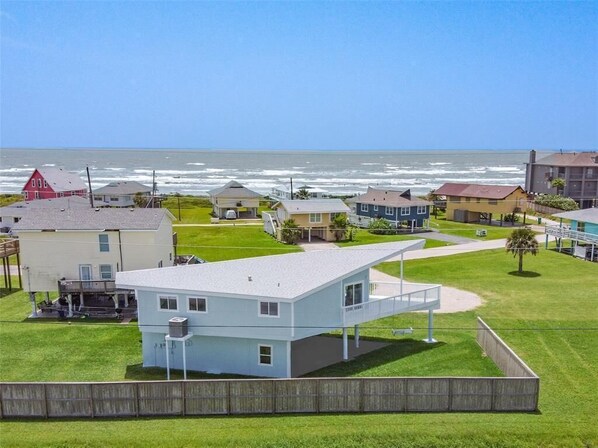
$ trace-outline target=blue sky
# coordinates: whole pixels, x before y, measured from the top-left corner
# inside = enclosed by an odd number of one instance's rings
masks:
[[[5,147],[111,147],[269,149],[597,149],[598,138],[598,2],[325,2],[211,2],[1,2],[1,47],[0,146]]]

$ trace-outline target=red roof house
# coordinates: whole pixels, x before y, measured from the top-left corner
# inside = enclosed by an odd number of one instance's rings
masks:
[[[44,168],[35,169],[22,190],[25,200],[44,199],[54,198],[68,196],[85,196],[87,192],[87,188],[79,176],[75,174],[67,172],[60,168],[50,167],[42,167]]]

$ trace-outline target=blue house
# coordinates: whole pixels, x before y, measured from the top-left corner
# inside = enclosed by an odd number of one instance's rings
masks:
[[[554,216],[560,218],[560,222],[558,226],[546,226],[546,247],[548,247],[548,236],[554,236],[557,241],[557,250],[563,251],[563,239],[569,239],[571,242],[571,253],[575,256],[593,261],[598,261],[598,208],[590,208],[579,210],[571,211],[555,214]],[[570,219],[570,225],[563,225],[563,219]]]
[[[413,231],[419,228],[429,228],[430,207],[433,203],[417,198],[412,198],[410,190],[402,191],[390,188],[380,188],[368,187],[367,192],[348,200],[352,205],[352,212],[350,218],[351,223],[360,227],[367,227],[372,219],[383,218],[390,222],[395,228],[404,227]]]
[[[330,364],[349,359],[360,346],[359,335],[360,324],[391,315],[418,310],[429,310],[428,342],[432,342],[432,311],[440,307],[440,285],[406,284],[401,279],[395,283],[370,283],[370,267],[393,257],[402,257],[403,252],[424,247],[424,240],[414,240],[365,246],[260,257],[177,267],[123,272],[117,272],[116,287],[135,289],[138,306],[139,327],[142,334],[143,365],[218,373],[231,373],[265,377],[295,377]],[[342,329],[343,339],[319,336],[335,329]],[[353,344],[349,344],[348,329],[354,331]],[[323,348],[332,346],[334,351],[323,352]]]

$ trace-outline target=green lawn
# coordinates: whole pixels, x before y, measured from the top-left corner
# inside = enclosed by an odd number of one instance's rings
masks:
[[[430,227],[443,233],[463,237],[480,240],[484,240],[506,238],[510,235],[514,228],[513,226],[506,224],[502,227],[495,225],[490,226],[488,225],[464,223],[448,221],[443,217],[437,218],[431,217],[430,222]],[[480,229],[485,229],[487,232],[487,237],[482,237],[476,236],[476,230]]]
[[[598,400],[595,386],[598,382],[598,297],[596,283],[597,265],[543,249],[537,257],[527,256],[524,262],[525,276],[512,275],[517,265],[516,260],[501,250],[406,262],[405,273],[409,280],[440,283],[474,291],[484,298],[484,305],[475,311],[435,316],[435,336],[442,344],[431,349],[414,342],[425,336],[426,318],[425,314],[409,314],[372,323],[362,334],[388,338],[391,328],[414,327],[413,339],[404,341],[404,349],[410,344],[409,356],[384,351],[378,360],[365,360],[363,366],[352,366],[354,376],[377,370],[383,375],[387,365],[395,363],[394,374],[427,375],[445,369],[459,375],[473,361],[462,358],[472,347],[476,315],[482,316],[530,366],[541,377],[539,413],[517,414],[488,413],[335,415],[186,418],[159,418],[134,420],[2,422],[0,436],[1,446],[123,446],[194,446],[343,447],[594,447],[598,445],[598,430],[594,423]],[[4,324],[0,325],[0,362],[2,379],[31,372],[24,364],[35,362],[38,369],[49,369],[47,359],[57,359],[74,372],[87,368],[101,353],[88,351],[76,364],[64,359],[71,355],[63,341],[72,340],[71,350],[77,350],[89,340],[100,341],[115,364],[121,362],[120,350],[139,360],[139,346],[129,340],[140,337],[134,325],[110,327],[46,324],[53,325],[54,332],[34,337],[43,323]],[[27,308],[26,297],[11,295],[0,299],[0,318],[4,321],[21,318]],[[108,367],[105,376],[126,374],[126,365]],[[395,262],[379,266],[385,272],[396,273],[399,267]],[[51,347],[57,344],[61,356],[56,357]],[[457,346],[454,352],[444,351],[446,346]],[[47,347],[40,351],[35,345]]]
[[[415,235],[378,235],[369,233],[366,229],[356,229],[352,241],[346,241],[335,243],[342,247],[353,246],[358,245],[380,243],[396,241],[401,241],[417,239],[422,239]],[[430,248],[450,245],[452,244],[441,241],[428,239],[426,241],[425,248]]]
[[[301,251],[298,246],[288,245],[278,242],[271,236],[263,231],[262,226],[219,226],[209,227],[204,226],[200,227],[176,227],[179,243],[177,253],[182,254],[193,254],[208,261],[217,261],[294,252]]]

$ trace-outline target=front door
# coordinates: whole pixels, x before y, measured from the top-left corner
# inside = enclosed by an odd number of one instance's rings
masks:
[[[92,266],[90,265],[79,265],[79,269],[80,279],[82,283],[82,287],[85,288],[90,286],[90,282],[92,279]]]

